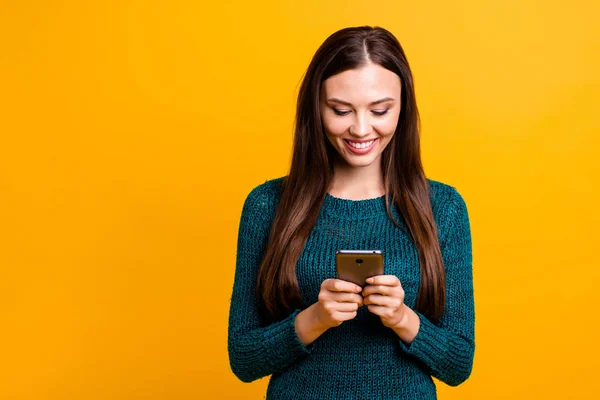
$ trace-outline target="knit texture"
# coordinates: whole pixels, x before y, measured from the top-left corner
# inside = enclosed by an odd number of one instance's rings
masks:
[[[428,178],[430,196],[446,273],[446,307],[437,325],[418,312],[420,325],[418,334],[410,344],[405,344],[393,330],[384,326],[378,316],[370,312],[366,306],[360,307],[356,317],[328,330],[307,346],[300,341],[294,328],[294,318],[301,310],[297,309],[284,319],[266,326],[260,325],[257,307],[259,296],[255,289],[258,270],[278,202],[283,176],[258,185],[248,195],[243,206],[238,235],[236,266],[229,315],[228,347],[231,370],[241,380],[248,383],[271,374],[266,395],[268,400],[385,399],[437,399],[437,392],[432,376],[452,387],[464,382],[471,374],[475,349],[474,334],[474,304],[472,270],[472,250],[470,226],[466,205],[462,197],[454,187]],[[413,241],[388,218],[385,206],[385,196],[361,200],[342,199],[327,194],[316,223],[297,262],[296,271],[301,292],[307,306],[317,302],[321,283],[328,278],[335,278],[335,252],[339,249],[381,249],[384,254],[384,273],[398,277],[405,292],[404,303],[414,311],[420,280],[418,254]],[[408,230],[398,210],[392,207],[393,216]]]

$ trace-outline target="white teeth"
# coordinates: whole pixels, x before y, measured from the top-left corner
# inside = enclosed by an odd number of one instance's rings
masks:
[[[357,143],[349,142],[351,146],[356,148],[363,149],[369,147],[374,141],[375,140],[371,140],[371,141],[359,144]]]

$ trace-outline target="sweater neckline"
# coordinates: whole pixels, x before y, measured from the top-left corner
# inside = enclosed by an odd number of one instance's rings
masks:
[[[334,196],[327,192],[324,203],[324,209],[328,214],[337,216],[346,219],[353,220],[366,219],[376,217],[386,213],[386,207],[385,194],[377,197],[357,200],[347,199]]]

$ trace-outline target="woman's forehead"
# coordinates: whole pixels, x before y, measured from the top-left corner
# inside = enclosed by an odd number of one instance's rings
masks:
[[[322,93],[327,101],[328,98],[334,98],[349,102],[359,101],[368,103],[379,100],[386,97],[397,98],[401,87],[400,77],[394,73],[376,64],[372,64],[361,68],[347,70],[332,76],[325,80],[322,86]]]

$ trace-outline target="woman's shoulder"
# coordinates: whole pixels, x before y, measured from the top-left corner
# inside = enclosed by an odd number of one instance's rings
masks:
[[[459,208],[466,208],[465,199],[457,187],[451,184],[428,178],[427,179],[429,186],[429,190],[432,209],[434,215],[438,215],[451,210],[455,210]]]
[[[440,244],[444,241],[451,227],[456,225],[468,228],[469,218],[466,202],[463,196],[456,187],[450,184],[430,179],[428,179],[430,190],[431,203],[434,219],[438,228],[438,233],[440,240]]]
[[[264,182],[254,186],[251,189],[246,197],[243,208],[245,212],[262,213],[268,213],[273,211],[279,200],[282,182],[285,176],[267,179]]]

